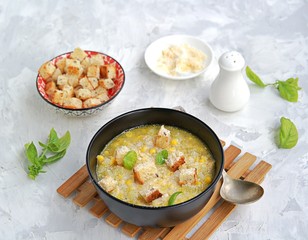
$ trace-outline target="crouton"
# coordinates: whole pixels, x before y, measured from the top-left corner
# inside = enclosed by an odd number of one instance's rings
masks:
[[[100,79],[99,81],[99,85],[105,87],[103,88],[109,89],[113,88],[115,85],[115,84],[112,79],[108,78],[106,79]]]
[[[102,55],[98,53],[99,54],[93,55],[92,55],[90,59],[90,63],[91,65],[95,65],[99,66],[104,65],[104,60]]]
[[[166,164],[170,169],[170,170],[174,172],[179,169],[179,167],[185,163],[185,158],[182,152],[174,152],[169,155],[167,161],[166,159]]]
[[[68,85],[64,85],[62,88],[63,94],[64,92],[64,97],[66,98],[70,98],[74,96],[74,88],[72,86]]]
[[[108,78],[112,79],[116,78],[116,69],[115,65],[108,65],[107,68],[108,73],[107,76]]]
[[[61,70],[58,68],[56,68],[56,69],[52,75],[52,80],[56,81],[59,75],[60,76],[62,74]]]
[[[104,87],[100,86],[97,87],[97,88],[92,91],[93,95],[93,96],[97,96],[103,94],[108,96],[108,92],[107,91]]]
[[[79,82],[79,80],[77,76],[71,75],[66,75],[68,79],[68,84],[74,87],[78,86]]]
[[[161,197],[162,197],[163,194],[159,191],[160,190],[154,187],[149,188],[151,189],[145,189],[139,192],[140,194],[144,199],[147,203],[151,203],[152,201]]]
[[[67,74],[68,75],[79,77],[80,77],[83,72],[83,69],[79,61],[75,59],[66,59],[66,64],[65,71]]]
[[[160,197],[156,199],[155,198],[152,202],[152,206],[166,206],[168,205],[168,201],[170,197],[168,193],[163,194],[161,197]]]
[[[150,161],[139,164],[138,164],[133,168],[134,176],[135,179],[138,183],[143,184],[148,180],[153,178],[156,177],[157,177],[157,169],[155,163],[151,161]]]
[[[171,138],[170,133],[170,131],[165,128],[164,125],[162,125],[154,141],[154,145],[160,148],[167,148],[169,146]]]
[[[68,85],[68,77],[65,75],[59,75],[57,79],[57,84],[60,89],[62,89],[64,85]]]
[[[88,80],[92,86],[94,90],[97,86],[98,88],[98,79],[97,78],[89,77]]]
[[[101,100],[97,98],[90,98],[88,99],[83,102],[83,106],[84,108],[88,108],[96,106],[100,104],[101,104]]]
[[[100,70],[98,66],[96,65],[90,65],[88,68],[87,73],[87,77],[91,77],[96,78],[98,79],[100,75]]]
[[[49,62],[45,63],[41,66],[39,70],[39,74],[45,79],[46,79],[50,78],[56,69],[56,68],[53,64],[52,62]]]
[[[54,103],[62,106],[64,98],[64,92],[61,90],[56,90],[53,95],[52,98],[52,102]]]
[[[65,71],[66,62],[66,58],[63,58],[59,59],[56,63],[57,69],[58,67],[63,74]]]
[[[96,98],[100,100],[101,103],[108,101],[109,99],[108,95],[104,93],[101,94],[97,95],[96,94]]]
[[[117,185],[117,181],[115,180],[110,176],[106,176],[103,178],[98,182],[101,187],[106,191],[109,192],[113,191],[116,187]]]
[[[79,81],[79,84],[84,88],[91,90],[94,90],[94,88],[91,83],[87,77],[83,77],[85,78],[81,78]]]
[[[87,57],[81,62],[81,66],[83,67],[85,75],[87,72],[87,70],[90,65],[90,59],[91,58]]]
[[[196,184],[197,180],[197,169],[195,168],[191,168],[187,169],[181,169],[179,173],[179,183],[181,186],[183,185],[190,184],[188,185]]]
[[[56,85],[54,81],[51,81],[47,83],[45,87],[45,91],[48,96],[51,97],[53,96],[55,91],[57,90]]]
[[[78,89],[75,93],[77,98],[82,99],[80,100],[85,100],[91,98],[92,96],[92,94],[90,90],[85,88],[80,88],[82,89]]]
[[[131,150],[129,148],[125,146],[120,146],[122,147],[118,147],[115,152],[115,159],[118,165],[123,165],[123,160],[124,156]]]
[[[79,48],[75,48],[73,52],[71,53],[70,57],[73,59],[79,60],[81,62],[87,55],[83,50]]]
[[[108,70],[107,65],[104,65],[100,66],[100,76],[103,80],[104,79],[108,78]]]
[[[64,107],[73,109],[77,109],[82,107],[82,101],[80,99],[72,97],[73,98],[65,98],[63,101],[63,105]]]

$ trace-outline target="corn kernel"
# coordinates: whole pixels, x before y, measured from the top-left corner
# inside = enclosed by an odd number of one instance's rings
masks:
[[[139,150],[142,152],[148,151],[146,150],[149,149],[145,146],[144,146]]]
[[[126,182],[126,186],[127,184],[128,186],[132,185],[132,181],[133,180],[130,179],[126,180],[125,184]]]
[[[153,149],[150,149],[150,154],[155,154],[156,153],[156,149],[155,148],[151,148]]]
[[[132,137],[133,135],[133,133],[129,131],[130,132],[126,132],[125,135],[128,137]]]
[[[198,181],[197,180],[196,185],[201,185],[201,183],[202,182]]]
[[[209,176],[208,175],[205,179],[205,181],[208,185],[209,184],[212,182],[212,178]]]
[[[105,158],[101,155],[98,155],[97,158],[98,163],[101,164],[103,163],[104,159]]]
[[[176,149],[172,147],[170,148],[169,149],[170,152],[174,152],[175,150]]]
[[[176,146],[178,143],[177,139],[172,139],[171,141],[171,145],[174,146]]]
[[[104,150],[104,155],[108,156],[109,155],[109,151],[107,149],[105,152]]]

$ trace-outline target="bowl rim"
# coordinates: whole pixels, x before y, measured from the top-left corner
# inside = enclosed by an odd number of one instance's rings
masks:
[[[38,79],[40,75],[39,72],[36,77],[36,87],[37,91],[43,100],[52,106],[63,110],[75,112],[91,110],[96,109],[108,104],[113,101],[116,96],[121,92],[124,86],[125,82],[125,73],[124,69],[120,63],[114,58],[109,55],[102,52],[95,51],[89,50],[82,50],[88,53],[101,54],[110,58],[116,62],[119,65],[123,72],[123,80],[121,85],[118,91],[110,98],[106,101],[98,105],[92,107],[86,108],[72,109],[74,108],[66,108],[53,103],[53,102],[46,99],[41,93],[39,89],[38,80]],[[47,61],[45,62],[49,62],[59,57],[67,55],[72,53],[74,51],[70,51],[58,55],[54,57]],[[44,78],[43,79],[46,81]]]
[[[137,109],[130,111],[124,113],[112,119],[103,125],[95,134],[92,138],[88,146],[86,154],[86,164],[89,176],[92,182],[93,183],[109,197],[116,201],[125,205],[129,207],[140,209],[151,210],[149,211],[160,209],[164,209],[177,208],[191,203],[200,198],[208,192],[209,192],[211,188],[215,186],[221,177],[222,171],[224,167],[224,151],[221,143],[218,137],[214,131],[205,123],[196,117],[192,115],[185,112],[173,109],[165,108],[160,108],[156,107],[154,108],[145,108]],[[90,149],[92,146],[96,138],[100,133],[104,129],[110,124],[125,116],[139,112],[146,111],[150,110],[171,111],[176,112],[187,116],[199,122],[207,128],[210,132],[218,144],[219,150],[222,154],[222,162],[217,175],[210,185],[204,190],[200,193],[194,197],[184,202],[168,206],[164,206],[152,207],[133,204],[124,201],[113,196],[102,188],[95,179],[92,174],[90,169],[89,162]]]
[[[147,47],[144,53],[144,59],[146,64],[150,70],[159,76],[160,76],[167,79],[174,80],[186,80],[194,78],[202,74],[210,68],[213,63],[214,59],[214,52],[211,46],[205,41],[199,37],[191,35],[185,34],[174,34],[172,35],[167,35],[159,38],[151,42]],[[210,59],[207,65],[201,70],[195,73],[187,74],[189,75],[177,76],[173,76],[155,69],[149,60],[150,56],[149,55],[152,48],[155,48],[155,46],[162,42],[162,43],[166,42],[167,43],[171,40],[169,39],[174,40],[172,39],[179,40],[177,39],[184,40],[190,39],[194,41],[197,41],[202,44],[207,48],[208,48],[210,55]],[[205,52],[203,50],[199,49],[200,51]],[[194,45],[191,46],[195,47]]]

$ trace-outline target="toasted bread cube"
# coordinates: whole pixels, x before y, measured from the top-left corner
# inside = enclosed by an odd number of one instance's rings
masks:
[[[68,79],[68,84],[74,87],[77,87],[79,83],[79,78],[77,76],[71,75],[66,75]]]
[[[149,188],[151,189],[146,189],[142,190],[139,192],[140,194],[144,199],[147,203],[151,203],[152,201],[161,197],[162,197],[163,194],[159,191],[160,190],[154,187]]]
[[[97,87],[97,88],[92,91],[93,95],[93,96],[97,96],[103,94],[108,96],[108,92],[107,91],[104,87],[100,86]]]
[[[59,77],[62,73],[60,69],[58,68],[57,67],[52,76],[52,80],[56,81],[58,79],[58,75]]]
[[[84,108],[88,108],[96,106],[100,104],[101,104],[101,103],[100,99],[96,98],[90,98],[88,99],[83,102],[83,106]]]
[[[91,56],[90,61],[91,65],[95,65],[99,66],[104,64],[104,60],[102,55],[98,53],[98,54]]]
[[[184,153],[178,152],[174,152],[173,154],[172,152],[166,161],[166,165],[170,168],[170,170],[174,172],[179,169],[179,167],[185,163],[185,158],[183,154]]]
[[[58,67],[63,74],[65,72],[66,62],[66,58],[63,58],[59,59],[56,63],[57,69]]]
[[[68,79],[69,78],[65,75],[59,75],[57,79],[57,84],[60,89],[62,89],[64,85],[68,85],[69,84]]]
[[[78,89],[75,93],[77,98],[82,99],[80,100],[84,100],[88,99],[92,97],[92,94],[90,90],[89,89],[81,88],[82,89]]]
[[[109,99],[108,95],[103,93],[104,94],[100,94],[95,97],[100,100],[101,103],[108,101]]]
[[[82,108],[82,101],[80,99],[73,97],[71,98],[65,98],[63,101],[63,106],[67,108],[75,109],[79,109]]]
[[[106,176],[103,178],[98,182],[101,187],[106,191],[109,192],[113,191],[116,187],[117,185],[117,181],[115,180],[110,176]]]
[[[100,76],[103,80],[104,79],[108,78],[108,66],[107,65],[104,65],[100,66]]]
[[[87,77],[91,77],[96,78],[98,79],[99,77],[100,71],[98,66],[96,65],[90,65],[88,68],[87,73]]]
[[[81,66],[83,67],[85,75],[87,72],[87,70],[90,65],[90,59],[91,58],[87,57],[81,62]]]
[[[45,91],[47,95],[51,98],[54,94],[54,93],[57,89],[56,85],[54,81],[50,81],[46,84],[45,89]]]
[[[39,74],[45,79],[47,79],[51,77],[52,77],[52,75],[56,69],[56,68],[53,64],[52,62],[49,62],[45,63],[41,66],[39,70]]]
[[[98,79],[97,78],[89,77],[88,80],[92,86],[93,88],[94,89],[98,87]]]
[[[123,165],[123,160],[124,156],[131,150],[129,148],[125,146],[120,146],[122,147],[118,147],[115,152],[115,159],[117,164],[119,165]]]
[[[103,88],[109,89],[113,88],[115,85],[115,84],[112,79],[106,78],[108,79],[100,79],[99,81],[99,85],[105,87]]]
[[[80,48],[75,48],[73,52],[71,53],[70,57],[73,59],[79,60],[80,62],[88,55]]]
[[[178,171],[180,171],[179,176],[179,184],[182,185],[189,185],[196,184],[197,180],[197,169],[195,168],[191,168],[187,169],[182,169]]]
[[[154,141],[154,145],[160,148],[167,148],[169,146],[171,138],[170,133],[170,131],[165,128],[164,125],[162,125]]]
[[[95,90],[94,89],[89,80],[87,77],[84,77],[79,80],[79,84],[84,88],[91,90]]]
[[[117,78],[116,77],[116,69],[115,65],[111,64],[107,66],[108,75],[106,76],[111,79]]]
[[[83,72],[83,69],[79,61],[75,59],[66,59],[66,64],[65,71],[67,74],[68,75],[79,77]]]
[[[64,91],[64,97],[68,98],[72,98],[74,95],[74,88],[71,86],[67,84],[66,86],[65,84],[62,88],[63,93]]]
[[[142,163],[136,165],[133,169],[134,175],[135,180],[141,184],[144,184],[146,181],[155,177],[157,177],[157,169],[155,163],[151,161],[146,162]]]
[[[153,206],[161,206],[165,205],[166,206],[168,205],[168,201],[170,197],[168,193],[163,194],[161,197],[160,197],[156,199],[153,200],[152,203]]]
[[[62,106],[63,105],[64,97],[64,92],[61,90],[56,90],[53,95],[52,100],[53,103],[57,104]]]

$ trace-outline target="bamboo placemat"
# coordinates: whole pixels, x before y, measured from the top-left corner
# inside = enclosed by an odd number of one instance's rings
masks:
[[[210,214],[208,218],[194,233],[190,238],[185,237],[200,221],[221,199],[219,192],[222,183],[221,179],[217,184],[213,194],[207,203],[200,212],[190,219],[172,228],[160,228],[140,227],[123,221],[109,210],[103,201],[98,195],[92,183],[90,183],[86,165],[84,165],[56,190],[63,198],[67,198],[75,192],[78,192],[72,199],[75,204],[81,207],[87,206],[90,202],[94,204],[89,208],[89,212],[95,217],[100,218],[106,215],[105,221],[111,226],[115,228],[121,227],[121,231],[125,234],[133,238],[138,236],[137,240],[154,240],[158,239],[169,240],[179,239],[201,240],[208,239],[224,221],[236,208],[234,204],[224,201]],[[241,150],[233,145],[231,145],[224,150],[225,158],[225,168],[229,175],[235,178],[239,178],[257,183],[261,183],[272,166],[268,163],[262,160],[250,170],[257,158],[253,155],[247,152],[241,155]]]

